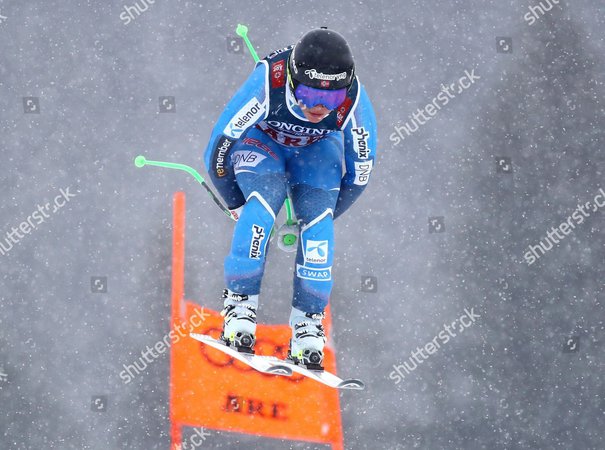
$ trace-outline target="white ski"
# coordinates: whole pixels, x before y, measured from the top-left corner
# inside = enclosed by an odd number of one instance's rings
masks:
[[[307,377],[315,380],[329,387],[340,389],[346,389],[361,390],[365,389],[365,385],[361,380],[355,379],[343,379],[325,370],[318,370],[308,369],[304,366],[298,365],[288,360],[278,360],[281,364],[295,372]]]
[[[292,370],[281,363],[283,362],[276,357],[250,354],[239,352],[234,348],[227,346],[223,341],[215,339],[210,336],[196,333],[190,333],[191,337],[199,341],[223,352],[260,372],[271,374],[288,376],[292,375]]]
[[[201,342],[225,353],[260,372],[277,375],[290,376],[295,372],[333,388],[342,389],[364,390],[365,385],[361,380],[355,379],[343,379],[327,371],[313,370],[296,364],[288,360],[283,360],[276,357],[270,356],[248,354],[239,352],[235,349],[228,346],[222,341],[215,339],[210,336],[201,334],[190,333],[191,337]]]

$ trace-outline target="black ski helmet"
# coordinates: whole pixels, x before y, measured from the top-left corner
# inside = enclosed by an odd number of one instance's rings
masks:
[[[299,83],[315,88],[335,90],[335,89],[348,88],[353,84],[355,66],[352,53],[348,44],[342,35],[325,27],[308,31],[294,47],[288,61],[288,69],[291,87],[293,91]]]

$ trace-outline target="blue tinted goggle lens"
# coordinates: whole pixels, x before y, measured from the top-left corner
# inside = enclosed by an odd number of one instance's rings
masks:
[[[321,104],[330,110],[334,110],[345,100],[347,89],[345,88],[334,90],[319,89],[300,84],[299,84],[294,91],[296,99],[302,102],[307,108],[311,108]]]

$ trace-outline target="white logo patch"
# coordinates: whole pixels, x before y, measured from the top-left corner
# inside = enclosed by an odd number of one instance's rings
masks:
[[[336,81],[345,79],[347,75],[347,72],[343,72],[336,74],[326,74],[316,71],[316,69],[306,69],[305,74],[311,79],[317,79],[329,81]]]
[[[323,264],[327,263],[328,257],[328,241],[326,240],[317,241],[313,240],[307,240],[306,243],[305,258],[305,262],[315,264]]]
[[[368,183],[370,174],[373,166],[373,161],[369,159],[368,161],[358,162],[354,162],[355,166],[355,178],[354,185],[365,185]]]
[[[297,271],[297,277],[303,279],[311,280],[316,281],[331,281],[331,267],[319,269],[310,268],[296,263]]]
[[[262,255],[261,247],[265,234],[264,228],[258,225],[254,224],[252,230],[253,234],[249,252],[249,257],[252,259],[260,259]]]
[[[247,104],[238,111],[227,125],[223,131],[223,134],[234,138],[239,139],[245,130],[263,116],[265,110],[255,96]]]
[[[370,151],[368,147],[368,142],[370,134],[362,127],[357,128],[352,128],[354,149],[358,155],[359,159],[368,159]]]
[[[323,129],[317,129],[289,123],[270,120],[271,121],[266,121],[267,124],[276,129],[280,131],[290,131],[294,134],[298,136],[310,135],[315,136],[321,136],[329,133],[333,130]]]
[[[254,151],[237,151],[233,153],[232,160],[236,174],[240,168],[245,167],[255,167],[262,161],[267,158],[266,156]]]

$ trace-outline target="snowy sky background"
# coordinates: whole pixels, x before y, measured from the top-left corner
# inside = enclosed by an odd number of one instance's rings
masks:
[[[138,154],[199,167],[214,120],[254,66],[249,54],[229,52],[228,41],[238,23],[244,23],[260,56],[295,42],[309,28],[325,25],[343,33],[353,50],[359,76],[374,103],[379,129],[377,164],[365,194],[336,224],[335,287],[331,298],[339,373],[364,379],[368,390],[341,394],[346,449],[605,449],[604,302],[605,241],[602,210],[595,211],[532,266],[522,255],[604,187],[605,160],[605,8],[600,0],[563,0],[531,25],[524,17],[538,0],[219,2],[158,0],[127,26],[119,15],[136,1],[0,0],[0,153],[2,157],[0,216],[0,239],[65,189],[76,195],[0,258],[0,449],[168,449],[168,357],[167,353],[127,386],[117,376],[122,368],[169,331],[171,203],[175,190],[187,194],[186,297],[219,310],[223,260],[230,243],[231,224],[192,178],[165,169],[136,169],[131,161]],[[294,256],[274,248],[269,256],[259,318],[266,323],[287,322]],[[473,308],[481,317],[396,385],[388,374],[467,309]],[[479,78],[398,145],[388,138],[396,127],[471,69]],[[325,447],[212,431],[201,448],[315,449]],[[176,113],[158,113],[159,96],[175,96]],[[107,293],[91,293],[91,276],[107,276]],[[91,397],[105,394],[108,404],[105,413],[91,412]],[[362,276],[377,277],[377,292],[362,292]],[[443,217],[445,232],[429,232],[429,217]],[[496,171],[499,157],[511,158],[512,174]],[[23,97],[37,97],[40,114],[30,114],[33,103]],[[512,54],[506,41],[497,47],[498,37],[512,38]],[[576,352],[564,347],[572,336]]]

